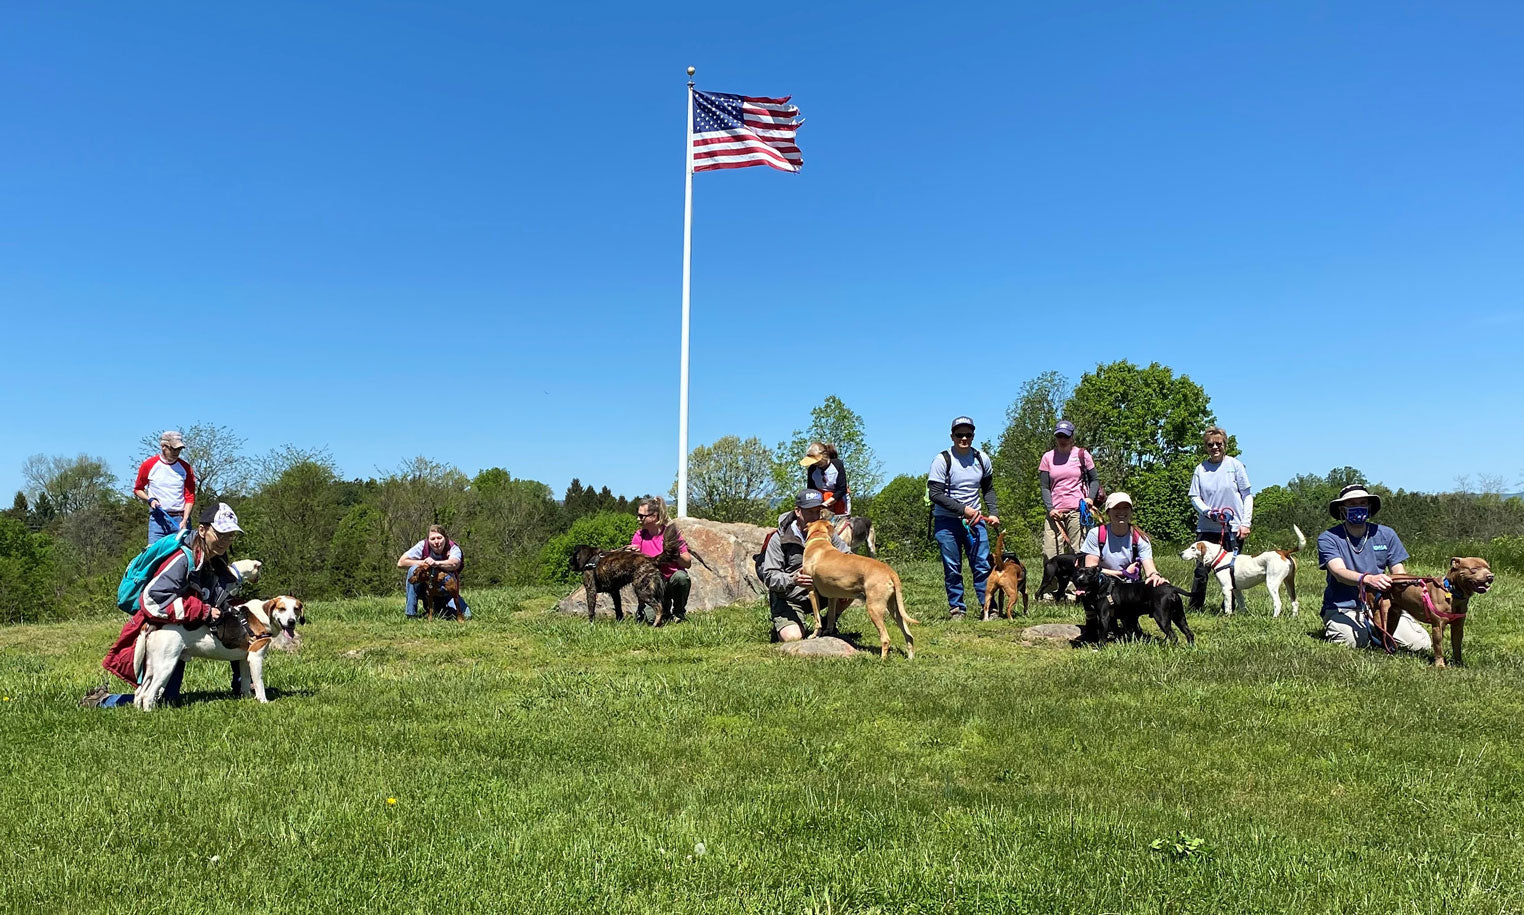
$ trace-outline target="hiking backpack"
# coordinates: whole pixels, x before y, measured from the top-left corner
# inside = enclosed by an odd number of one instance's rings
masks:
[[[1131,532],[1132,562],[1140,562],[1139,545],[1141,532],[1138,527],[1132,525]],[[1097,528],[1098,552],[1104,552],[1107,532],[1109,524],[1103,524]]]
[[[117,590],[117,607],[124,613],[135,613],[140,596],[160,565],[178,550],[183,550],[191,568],[195,566],[194,556],[189,543],[192,532],[187,530],[174,535],[161,537],[134,558],[127,567]]]
[[[923,492],[923,503],[927,511],[927,530],[929,539],[935,539],[935,507],[930,497],[929,481]],[[982,452],[975,448],[976,461],[979,465],[983,474],[992,474],[992,461]],[[947,484],[950,488],[952,455],[950,450],[945,450],[941,452],[944,462]]]

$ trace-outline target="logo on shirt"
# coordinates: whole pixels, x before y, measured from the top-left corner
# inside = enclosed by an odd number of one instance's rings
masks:
[[[1383,544],[1377,544],[1373,545],[1373,551],[1387,551],[1387,546]]]

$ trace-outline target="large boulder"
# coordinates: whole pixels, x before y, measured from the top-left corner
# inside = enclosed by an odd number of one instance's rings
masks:
[[[758,599],[766,590],[756,575],[753,558],[761,549],[769,528],[740,523],[725,523],[693,518],[682,518],[674,521],[694,555],[694,562],[689,570],[692,586],[687,606],[689,611],[702,611]],[[561,612],[586,615],[587,611],[584,588],[580,583],[555,606]],[[628,613],[633,613],[638,607],[632,587],[622,589],[622,607]],[[597,611],[602,615],[612,615],[612,598],[600,592]]]

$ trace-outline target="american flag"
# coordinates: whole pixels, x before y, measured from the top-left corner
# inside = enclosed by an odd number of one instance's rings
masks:
[[[692,134],[693,172],[764,165],[788,172],[799,172],[802,166],[802,157],[794,136],[802,124],[797,107],[788,104],[789,98],[748,97],[725,93],[713,93],[693,90],[693,106]]]

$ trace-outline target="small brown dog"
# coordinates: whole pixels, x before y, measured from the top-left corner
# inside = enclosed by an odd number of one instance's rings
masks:
[[[621,589],[626,585],[633,585],[639,607],[654,607],[655,619],[652,626],[660,626],[664,620],[665,580],[661,574],[657,560],[665,557],[652,558],[631,550],[604,551],[589,545],[581,545],[574,548],[569,560],[572,571],[582,574],[585,589],[589,622],[596,617],[596,597],[600,591],[611,595],[616,620],[623,620]]]
[[[802,567],[803,572],[813,580],[810,598],[818,625],[809,638],[836,632],[836,622],[841,611],[852,599],[862,599],[880,637],[881,659],[887,659],[890,641],[884,618],[886,611],[892,613],[904,636],[907,659],[914,658],[914,642],[908,624],[918,622],[908,614],[899,577],[892,567],[876,559],[840,552],[831,544],[832,522],[822,519],[808,525]],[[821,598],[830,600],[830,605],[824,625],[819,624]]]
[[[1001,525],[992,557],[993,568],[987,580],[982,620],[992,619],[992,603],[996,606],[997,612],[1002,611],[1007,619],[1013,618],[1013,608],[1016,596],[1020,594],[1023,616],[1028,615],[1028,597],[1026,589],[1026,569],[1016,554],[1009,554],[1004,551],[1005,528]]]
[[[426,619],[433,620],[437,608],[442,618],[449,601],[455,600],[455,619],[461,623],[465,621],[459,609],[461,605],[458,574],[441,569],[437,566],[415,565],[409,575],[409,582],[418,586],[419,600],[424,609]]]
[[[1446,579],[1442,582],[1419,576],[1393,576],[1393,587],[1379,598],[1379,607],[1373,612],[1386,615],[1383,636],[1393,632],[1404,610],[1420,623],[1430,627],[1433,652],[1437,669],[1447,667],[1443,651],[1443,635],[1446,625],[1450,627],[1453,662],[1462,665],[1462,644],[1465,620],[1471,595],[1487,593],[1495,577],[1485,559],[1452,557]]]

